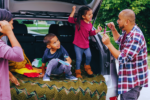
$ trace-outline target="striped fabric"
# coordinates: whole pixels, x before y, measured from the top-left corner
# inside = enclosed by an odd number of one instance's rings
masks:
[[[147,87],[148,87],[148,73],[147,56],[147,48],[145,39],[142,32],[136,24],[132,29],[129,34],[127,34],[126,38],[123,44],[122,45],[123,36],[127,33],[124,31],[123,30],[122,34],[116,42],[118,45],[119,43],[119,49],[121,53],[120,54],[118,58],[119,64],[118,88],[118,94],[126,93],[127,92],[136,86]],[[121,51],[121,46],[123,46],[122,50]]]

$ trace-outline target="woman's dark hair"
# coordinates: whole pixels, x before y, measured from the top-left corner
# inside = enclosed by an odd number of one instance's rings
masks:
[[[11,21],[13,17],[11,13],[12,12],[7,11],[9,10],[4,9],[0,9],[0,21],[6,20],[6,21],[10,22]],[[0,33],[0,37],[2,34],[3,33]]]
[[[80,20],[84,19],[82,17],[82,15],[86,15],[87,11],[91,10],[92,9],[88,6],[84,6],[82,7],[78,10],[78,11],[76,23],[78,24],[78,30],[80,30],[80,25],[81,27],[80,23]]]

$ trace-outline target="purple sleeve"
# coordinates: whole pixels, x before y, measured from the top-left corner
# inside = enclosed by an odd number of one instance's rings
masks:
[[[14,61],[19,62],[24,60],[23,52],[21,48],[19,47],[11,47],[6,44],[1,40],[0,41],[0,58]]]
[[[10,47],[7,51],[4,56],[4,60],[5,59],[13,61],[20,62],[24,60],[23,52],[21,48],[16,46],[17,47],[11,47],[13,48]]]
[[[75,17],[70,17],[69,15],[68,22],[71,23],[75,24],[77,19],[73,18]]]

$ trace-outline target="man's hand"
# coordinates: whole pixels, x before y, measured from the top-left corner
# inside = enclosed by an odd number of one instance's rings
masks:
[[[95,30],[96,33],[100,32],[102,29],[102,27],[100,26],[98,26],[97,30]]]
[[[107,26],[113,31],[116,30],[115,26],[113,22],[110,22],[110,24],[109,22]]]
[[[7,36],[8,36],[8,34],[12,33],[12,29],[10,25],[7,21],[0,21],[0,32]]]
[[[111,44],[110,41],[110,40],[107,34],[104,34],[102,40],[102,41],[107,47]]]
[[[76,6],[73,6],[72,8],[72,12],[73,10],[75,13],[76,9]]]
[[[42,73],[42,74],[37,77],[41,77],[40,78],[44,77],[44,73]]]

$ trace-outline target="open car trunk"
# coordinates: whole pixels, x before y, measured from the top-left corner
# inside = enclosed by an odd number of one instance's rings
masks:
[[[34,99],[32,98],[44,100],[49,100],[49,92],[52,99],[58,100],[62,99],[69,100],[65,98],[73,98],[70,100],[81,100],[85,99],[94,100],[98,99],[99,100],[104,100],[105,94],[107,100],[109,100],[109,97],[117,96],[117,75],[115,61],[107,47],[102,43],[102,35],[98,34],[90,37],[90,47],[92,55],[91,67],[94,74],[98,74],[93,78],[87,78],[85,75],[85,79],[80,80],[72,82],[68,81],[62,81],[64,78],[60,81],[61,80],[53,80],[53,77],[51,82],[43,82],[42,79],[29,79],[23,76],[16,74],[16,78],[17,77],[21,83],[21,87],[16,87],[11,83],[12,100],[20,100],[20,98],[32,100]],[[70,57],[74,60],[76,59],[75,54],[74,47],[72,43],[74,35],[74,25],[67,23],[68,18],[72,10],[72,6],[74,5],[77,7],[76,14],[80,7],[84,5],[90,6],[93,10],[93,18],[94,22],[100,7],[102,0],[0,0],[0,1],[4,5],[0,5],[2,8],[6,8],[12,12],[14,19],[23,19],[32,20],[37,19],[44,20],[63,21],[64,25],[58,27],[57,31],[57,36],[61,43],[69,53]],[[18,40],[25,51],[26,55],[30,60],[32,62],[34,58],[42,58],[43,54],[46,47],[43,41],[44,36],[28,34],[28,32],[24,33],[25,31],[22,29],[20,24],[16,25],[16,29],[22,31],[17,32],[14,28],[14,32]],[[83,66],[85,58],[83,55],[83,61],[81,66]],[[74,97],[75,94],[78,97]],[[66,82],[65,86],[63,85]],[[101,89],[104,91],[103,93]],[[50,32],[50,27],[49,30]],[[107,89],[106,87],[107,84]]]
[[[72,10],[72,6],[75,5],[76,5],[76,13],[77,13],[80,7],[84,5],[90,6],[92,9],[94,13],[93,19],[96,18],[97,13],[101,4],[102,0],[1,0],[0,2],[4,4],[3,8],[10,10],[14,16],[14,17],[35,18],[49,18],[47,19],[54,18],[60,19],[64,18],[68,18],[68,17]]]

